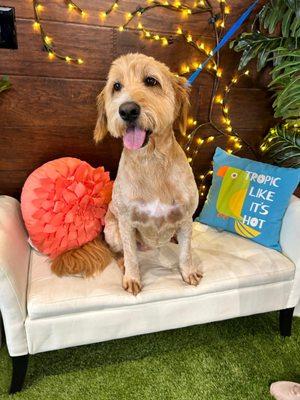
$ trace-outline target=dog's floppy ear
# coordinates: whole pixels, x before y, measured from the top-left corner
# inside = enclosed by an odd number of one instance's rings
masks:
[[[187,123],[188,111],[190,106],[189,95],[190,91],[189,87],[185,78],[179,76],[173,75],[173,84],[175,95],[176,118],[179,122],[179,127],[180,131],[183,135],[186,133]]]
[[[105,136],[107,133],[107,118],[105,110],[104,89],[103,89],[99,95],[98,94],[97,101],[98,117],[94,131],[94,139],[96,143],[100,142]]]

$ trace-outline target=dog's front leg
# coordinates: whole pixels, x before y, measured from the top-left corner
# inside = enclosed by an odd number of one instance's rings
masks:
[[[184,220],[177,233],[177,238],[179,246],[179,264],[182,277],[185,282],[192,285],[198,285],[202,277],[202,274],[198,267],[193,264],[191,252],[192,223],[192,219],[188,220]]]
[[[125,217],[119,219],[119,228],[122,242],[123,246],[124,258],[124,266],[125,270],[123,278],[123,288],[127,291],[135,295],[137,295],[141,290],[141,284],[139,266],[138,268],[137,250],[136,235],[135,230],[129,220]]]

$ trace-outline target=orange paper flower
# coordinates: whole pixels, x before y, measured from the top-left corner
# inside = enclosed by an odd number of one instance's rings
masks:
[[[93,168],[88,163],[75,158],[66,157],[51,161],[36,169],[27,179],[22,190],[21,201],[21,208],[26,227],[33,245],[41,252],[53,259],[60,254],[68,250],[79,247],[95,238],[102,231],[104,224],[104,217],[111,198],[113,182],[110,180],[109,173],[105,172],[103,167]]]

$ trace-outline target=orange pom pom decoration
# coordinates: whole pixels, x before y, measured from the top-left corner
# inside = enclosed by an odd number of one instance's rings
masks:
[[[93,168],[88,163],[75,158],[66,157],[48,162],[37,169],[27,178],[22,191],[21,200],[21,210],[32,244],[42,253],[47,255],[52,259],[68,250],[76,248],[96,238],[102,230],[104,225],[104,217],[111,199],[113,183],[110,179],[109,172],[105,172],[103,167]]]

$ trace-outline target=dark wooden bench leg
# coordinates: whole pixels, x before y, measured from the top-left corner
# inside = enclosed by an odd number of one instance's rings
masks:
[[[293,316],[294,308],[290,308],[286,309],[280,310],[279,321],[280,328],[280,332],[281,336],[286,337],[287,337],[291,336],[292,326],[292,320]]]
[[[14,357],[11,357],[12,361],[13,368],[12,377],[11,381],[10,394],[13,394],[22,390],[23,385],[25,378],[27,370],[29,356],[28,354],[26,355]]]

